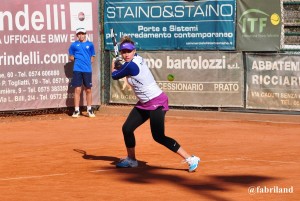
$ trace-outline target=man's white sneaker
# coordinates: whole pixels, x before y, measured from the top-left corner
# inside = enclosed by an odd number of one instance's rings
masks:
[[[91,109],[87,111],[89,117],[95,117],[95,115],[92,109]]]
[[[188,163],[189,167],[189,172],[192,172],[196,170],[200,161],[200,158],[197,157],[192,155],[192,156],[184,160],[186,161],[183,162]]]
[[[80,111],[74,111],[72,115],[72,117],[77,118],[79,117],[80,113]]]

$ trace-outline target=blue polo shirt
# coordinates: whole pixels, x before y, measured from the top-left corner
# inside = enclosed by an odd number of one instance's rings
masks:
[[[82,42],[78,41],[76,41],[72,43],[69,49],[69,55],[74,57],[75,58],[73,71],[86,72],[92,72],[92,68],[91,57],[94,56],[95,56],[95,51],[93,43],[89,41]]]

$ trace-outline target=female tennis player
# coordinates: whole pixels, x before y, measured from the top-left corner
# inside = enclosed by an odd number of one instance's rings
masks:
[[[116,166],[122,168],[137,167],[138,165],[135,154],[135,147],[136,143],[134,133],[135,130],[146,121],[150,118],[150,125],[153,139],[167,148],[176,153],[184,159],[184,162],[188,163],[189,167],[189,172],[195,171],[200,161],[200,158],[189,154],[183,149],[177,141],[165,135],[165,113],[169,110],[168,103],[168,97],[160,88],[157,84],[151,72],[141,56],[136,53],[136,49],[133,41],[129,36],[125,36],[121,39],[120,46],[120,53],[124,62],[123,64],[118,57],[112,65],[112,79],[117,80],[126,77],[128,82],[132,87],[138,99],[138,101],[130,113],[122,128],[125,143],[127,150],[127,157],[119,161]]]

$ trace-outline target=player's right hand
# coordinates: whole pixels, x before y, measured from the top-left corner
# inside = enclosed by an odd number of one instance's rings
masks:
[[[123,59],[121,57],[117,57],[114,62],[114,68],[118,70],[119,69],[122,67],[123,63]]]

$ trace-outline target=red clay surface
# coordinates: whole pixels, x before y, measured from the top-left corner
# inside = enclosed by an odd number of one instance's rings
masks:
[[[199,156],[202,160],[196,172],[192,173],[187,173],[187,165],[182,163],[181,158],[152,140],[148,122],[136,131],[138,168],[130,169],[115,169],[115,163],[121,158],[125,156],[125,148],[121,131],[121,127],[130,108],[113,108],[105,107],[98,110],[96,118],[81,117],[75,120],[66,114],[14,118],[8,117],[0,119],[0,147],[1,151],[0,160],[0,201],[44,201],[61,200],[65,201],[80,200],[88,201],[109,200],[161,200],[165,201],[200,200],[234,201],[249,200],[289,200],[299,200],[300,178],[299,172],[300,128],[300,117],[296,115],[271,115],[219,112],[209,112],[171,111],[167,113],[166,122],[166,134],[174,138],[190,153]]]

